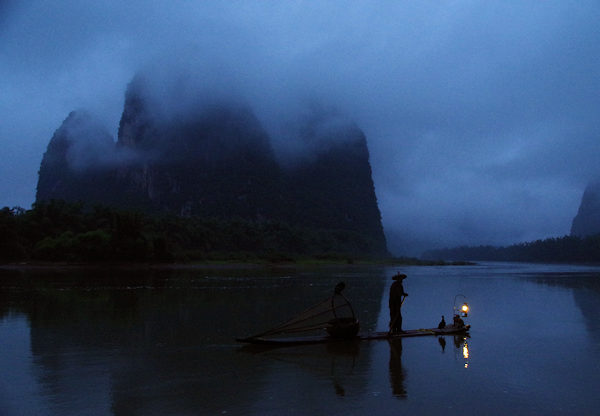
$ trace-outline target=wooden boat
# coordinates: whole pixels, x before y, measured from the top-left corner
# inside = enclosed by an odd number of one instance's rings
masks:
[[[395,339],[402,338],[424,336],[436,336],[465,334],[470,330],[470,324],[462,327],[457,327],[449,326],[443,329],[433,328],[407,330],[401,333],[377,332],[373,332],[359,333],[351,337],[334,337],[330,335],[318,335],[294,337],[293,336],[272,338],[257,336],[242,338],[237,338],[236,341],[249,344],[281,346],[288,345],[300,345],[347,342],[351,342],[367,340]]]

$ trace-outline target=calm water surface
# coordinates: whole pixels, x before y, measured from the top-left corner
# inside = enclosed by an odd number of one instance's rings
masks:
[[[142,270],[130,269],[0,270],[0,415],[387,415],[410,414],[479,415],[562,414],[597,415],[600,408],[600,267],[592,267],[494,263],[468,267],[354,267]],[[392,275],[398,271],[409,274],[404,286],[409,295],[403,307],[404,328],[435,327],[443,314],[450,319],[455,296],[462,293],[471,306],[470,337],[423,337],[390,342],[384,340],[336,345],[319,345],[262,350],[238,345],[233,338],[265,330],[329,296],[334,285],[343,279],[347,286],[345,293],[357,310],[363,330],[387,330],[387,297]]]

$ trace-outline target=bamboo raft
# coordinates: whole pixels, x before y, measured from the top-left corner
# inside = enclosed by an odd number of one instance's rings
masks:
[[[269,330],[248,337],[236,338],[238,342],[250,344],[269,345],[294,345],[315,344],[337,342],[352,342],[356,341],[390,339],[423,336],[437,336],[461,334],[469,331],[471,325],[464,325],[461,320],[459,325],[448,325],[442,328],[431,328],[406,330],[400,333],[380,332],[359,333],[359,322],[349,301],[342,293],[346,285],[341,281],[335,288],[332,296],[309,308],[287,321]],[[308,335],[308,333],[317,331],[321,333],[314,335]],[[307,335],[297,336],[299,332]]]
[[[433,336],[456,335],[468,333],[471,325],[467,325],[462,327],[457,327],[449,326],[443,329],[433,328],[407,330],[401,333],[375,332],[358,333],[357,335],[350,337],[334,337],[330,335],[318,335],[294,337],[290,336],[286,337],[284,336],[273,338],[254,336],[243,338],[236,338],[236,342],[261,345],[302,345],[328,343],[348,342],[374,340],[393,339],[424,336]]]

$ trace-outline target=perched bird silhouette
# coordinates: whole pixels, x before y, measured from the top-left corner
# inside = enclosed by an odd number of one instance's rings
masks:
[[[334,293],[337,294],[341,294],[345,287],[345,283],[344,282],[340,282],[335,286]]]

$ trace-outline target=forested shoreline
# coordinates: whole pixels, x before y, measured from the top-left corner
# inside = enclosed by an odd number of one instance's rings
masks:
[[[297,227],[278,221],[251,221],[240,219],[227,220],[214,218],[184,217],[173,215],[151,215],[136,211],[121,210],[102,206],[87,207],[81,203],[70,203],[60,200],[36,203],[29,209],[4,207],[0,212],[0,261],[5,263],[22,261],[77,262],[179,262],[225,260],[283,262],[307,258],[327,260],[372,258],[374,242],[359,233],[346,230],[328,230]]]
[[[566,263],[600,263],[600,234],[587,237],[567,236],[517,244],[504,247],[486,246],[467,246],[426,251],[420,259],[372,255],[376,243],[359,233],[347,230],[310,229],[272,220],[251,221],[238,218],[226,219],[176,216],[171,214],[153,215],[131,210],[124,210],[102,206],[87,207],[82,203],[72,203],[61,200],[34,203],[31,209],[3,207],[0,211],[0,263],[29,262],[73,262],[94,263],[117,262],[172,263],[226,261],[279,263],[305,261],[339,262],[372,261],[408,265],[431,265],[466,264],[477,261],[500,261]]]
[[[483,246],[465,246],[435,250],[431,250],[423,254],[423,259],[431,259],[451,261],[505,261],[528,262],[563,263],[600,263],[600,233],[586,237],[567,236],[533,241],[502,247],[498,247],[487,245]]]

